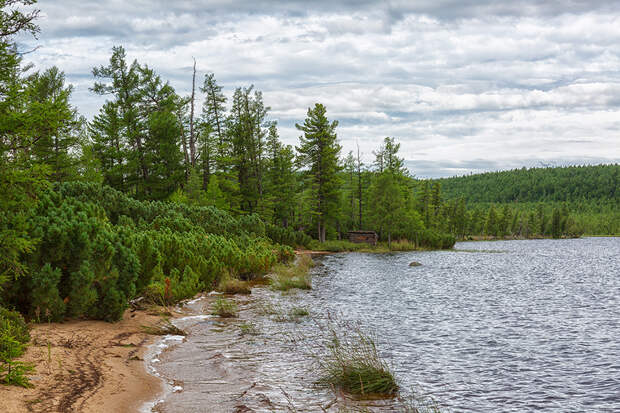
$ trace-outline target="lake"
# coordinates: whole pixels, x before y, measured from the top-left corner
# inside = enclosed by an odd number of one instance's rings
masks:
[[[313,271],[313,291],[282,295],[264,288],[255,288],[251,296],[240,299],[240,320],[217,320],[207,316],[195,316],[178,322],[191,333],[185,342],[160,355],[152,367],[179,390],[169,393],[159,408],[163,412],[300,411],[337,411],[338,403],[329,405],[333,392],[315,387],[316,371],[311,354],[317,342],[307,338],[321,334],[321,322],[330,313],[342,320],[354,321],[376,336],[381,353],[393,368],[403,389],[431,394],[446,412],[620,412],[620,238],[586,238],[582,239],[479,242],[457,242],[454,251],[411,252],[388,254],[335,254],[319,258],[320,265]],[[307,308],[312,316],[297,320],[284,316],[293,307]],[[395,407],[379,402],[369,405],[373,411],[394,411]],[[205,313],[198,301],[188,306],[188,314]],[[414,259],[423,266],[408,267]],[[248,324],[254,334],[246,334]]]

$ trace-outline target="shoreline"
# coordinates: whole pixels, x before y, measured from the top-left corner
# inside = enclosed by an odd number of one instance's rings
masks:
[[[143,310],[127,310],[122,320],[116,323],[87,320],[75,320],[62,323],[45,323],[34,325],[31,331],[31,341],[20,361],[32,363],[36,369],[28,376],[33,387],[0,386],[0,410],[6,413],[41,412],[82,412],[86,413],[142,411],[144,405],[157,399],[163,393],[165,386],[163,379],[149,373],[145,359],[150,349],[160,341],[160,337],[149,335],[142,330],[141,326],[156,324],[162,317]]]

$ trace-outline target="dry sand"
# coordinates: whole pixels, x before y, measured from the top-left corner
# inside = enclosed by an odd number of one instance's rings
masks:
[[[64,412],[108,413],[137,412],[142,404],[155,398],[162,390],[161,380],[147,373],[143,357],[146,347],[157,338],[143,333],[141,325],[154,325],[160,320],[159,316],[140,311],[128,311],[121,322],[109,323],[98,321],[76,321],[35,325],[31,333],[32,338],[29,348],[21,360],[34,363],[36,371],[30,375],[34,388],[26,389],[10,386],[0,386],[0,413],[34,412]]]

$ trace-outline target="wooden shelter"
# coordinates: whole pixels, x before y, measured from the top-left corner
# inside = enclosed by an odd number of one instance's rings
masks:
[[[370,245],[376,245],[378,240],[378,236],[376,232],[372,231],[367,231],[359,230],[357,231],[349,231],[348,234],[349,241],[355,243],[366,243]]]

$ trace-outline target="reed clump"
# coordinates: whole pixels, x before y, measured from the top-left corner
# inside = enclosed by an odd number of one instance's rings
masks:
[[[220,297],[216,299],[216,301],[212,304],[211,311],[211,315],[216,315],[223,318],[234,318],[238,316],[238,308],[235,302],[230,300],[225,299]]]
[[[308,290],[312,288],[311,277],[310,279],[309,270],[315,265],[311,257],[307,253],[299,256],[296,262],[292,265],[278,264],[273,267],[272,272],[269,277],[271,288],[278,291],[286,291],[297,288],[297,289]]]
[[[328,337],[325,342],[325,352],[317,358],[320,374],[317,384],[327,387],[334,387],[352,395],[364,398],[381,396],[388,397],[397,395],[399,388],[393,373],[388,365],[380,356],[373,337],[363,332],[359,327],[346,324],[337,325],[330,322],[327,326]]]

